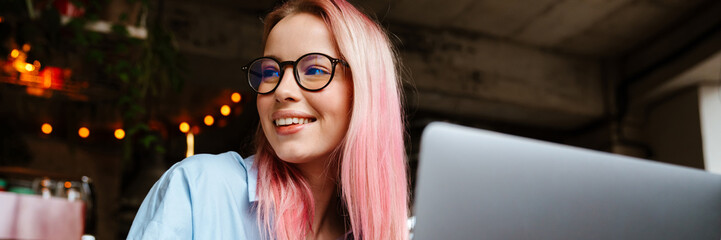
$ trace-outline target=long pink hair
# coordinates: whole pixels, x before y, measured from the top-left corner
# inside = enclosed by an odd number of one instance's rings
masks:
[[[291,0],[269,14],[265,19],[264,40],[280,19],[299,12],[314,14],[323,18],[333,35],[342,58],[349,63],[353,85],[352,108],[348,130],[342,142],[335,152],[336,157],[330,165],[338,168],[330,169],[332,174],[337,174],[340,197],[347,213],[350,227],[356,239],[408,239],[407,219],[408,215],[408,189],[401,96],[395,53],[385,32],[378,24],[344,0]],[[295,165],[279,160],[259,127],[257,141],[256,163],[258,170],[258,180],[257,193],[259,201],[257,206],[259,227],[273,238],[290,240],[303,239],[310,233],[314,214],[314,202],[309,185]]]

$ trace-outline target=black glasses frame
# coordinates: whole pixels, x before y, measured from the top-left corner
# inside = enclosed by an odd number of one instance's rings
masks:
[[[292,65],[293,69],[295,80],[299,87],[307,91],[315,92],[323,89],[331,83],[335,74],[336,65],[339,63],[346,67],[350,67],[348,63],[341,59],[334,58],[322,53],[314,53],[316,52],[304,54],[295,61],[286,61],[282,62],[274,58],[270,57],[263,57],[257,58],[253,60],[248,64],[242,67],[242,70],[247,72],[246,76],[251,89],[259,94],[268,94],[274,92],[280,84],[283,78],[284,70],[287,65]],[[331,74],[330,78],[326,84],[321,87],[317,89],[311,89],[307,88],[300,83],[300,78],[297,67],[298,62],[305,57],[310,55],[319,55],[323,56],[327,58],[331,61],[332,67]],[[272,90],[265,92],[260,92],[254,88],[251,82],[251,74],[258,74],[250,71],[250,66],[259,61],[264,59],[269,59],[277,63],[279,67],[279,79],[278,81]]]

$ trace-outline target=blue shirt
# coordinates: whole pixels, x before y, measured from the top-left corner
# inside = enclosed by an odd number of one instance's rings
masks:
[[[256,200],[257,169],[252,168],[254,157],[244,159],[238,154],[234,152],[227,152],[219,155],[201,154],[190,157],[172,166],[154,185],[149,192],[136,215],[127,239],[150,239],[154,240],[171,239],[260,239],[255,209],[251,208]]]

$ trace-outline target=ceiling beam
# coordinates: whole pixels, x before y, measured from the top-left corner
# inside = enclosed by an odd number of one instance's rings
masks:
[[[409,105],[418,110],[492,121],[515,123],[533,126],[566,130],[575,129],[603,116],[606,111],[601,82],[601,65],[595,61],[518,44],[488,37],[420,26],[394,24],[389,28],[402,43],[399,48],[405,72],[409,75],[406,79],[411,81]]]
[[[621,101],[627,103],[636,101],[646,93],[651,92],[656,88],[662,86],[668,81],[716,53],[721,47],[721,1],[711,1],[706,5],[701,7],[693,17],[664,35],[657,37],[651,42],[627,55],[620,64],[622,77],[619,89],[621,97],[628,97],[630,101]]]

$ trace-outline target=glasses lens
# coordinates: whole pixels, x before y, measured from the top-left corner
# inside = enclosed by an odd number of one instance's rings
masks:
[[[254,90],[260,93],[266,93],[271,91],[275,88],[278,83],[280,79],[280,71],[277,62],[271,59],[263,58],[255,61],[249,66],[248,71],[248,75],[249,83]]]
[[[331,79],[333,72],[333,65],[330,59],[324,55],[316,54],[312,54],[304,57],[298,61],[297,68],[299,78],[299,83],[305,88],[311,90],[319,90],[326,86]]]

